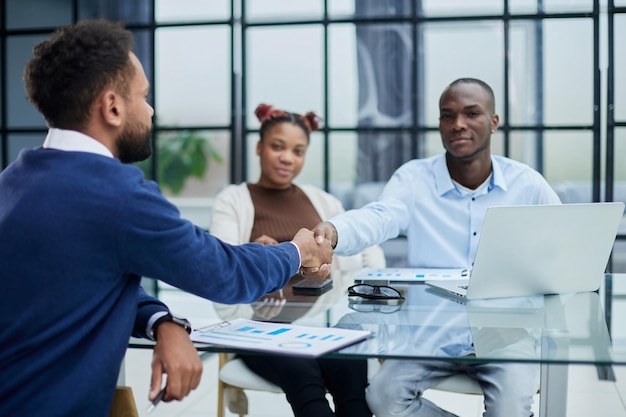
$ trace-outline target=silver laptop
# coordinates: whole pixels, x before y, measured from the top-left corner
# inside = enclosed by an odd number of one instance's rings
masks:
[[[492,207],[487,209],[473,266],[468,279],[425,281],[433,290],[442,291],[456,298],[478,299],[594,291],[598,289],[611,252],[624,210],[624,202],[606,203]]]

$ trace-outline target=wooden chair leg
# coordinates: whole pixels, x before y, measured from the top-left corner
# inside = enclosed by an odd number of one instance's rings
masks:
[[[227,360],[226,353],[219,353],[218,372],[218,391],[217,396],[218,394],[217,405],[217,417],[224,417],[225,412],[224,395],[224,384],[219,377],[219,371],[223,367]]]
[[[108,417],[137,417],[139,416],[131,387],[125,386],[118,386],[115,392],[110,412]]]

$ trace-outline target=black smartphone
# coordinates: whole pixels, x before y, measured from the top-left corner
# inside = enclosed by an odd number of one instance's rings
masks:
[[[332,279],[328,278],[323,280],[317,279],[306,278],[293,285],[292,289],[294,294],[309,295],[318,295],[323,293],[327,291],[332,288]]]

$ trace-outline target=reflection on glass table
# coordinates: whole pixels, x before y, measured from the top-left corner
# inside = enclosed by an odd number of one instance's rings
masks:
[[[454,336],[461,345],[474,346],[476,357],[462,360],[479,360],[524,361],[558,363],[580,363],[604,365],[626,365],[626,331],[620,331],[620,326],[607,327],[607,320],[613,317],[613,311],[623,311],[626,306],[626,274],[607,274],[599,292],[471,301],[465,304],[450,300],[428,290],[424,284],[394,285],[406,299],[402,304],[375,304],[355,301],[354,297],[348,297],[347,288],[353,283],[349,277],[335,280],[331,290],[319,296],[294,295],[287,286],[283,291],[284,304],[265,320],[291,323],[307,325],[357,327],[373,331],[376,336],[358,344],[330,354],[337,357],[442,358],[442,349]],[[259,305],[270,304],[262,300],[249,305],[227,306],[227,311],[217,311],[221,318],[226,320],[239,317],[259,319]],[[534,341],[534,350],[516,351],[507,341],[520,341],[520,328]],[[130,346],[151,348],[153,342],[132,338]],[[199,345],[198,349],[217,352],[222,350],[210,345]],[[282,297],[278,292],[267,297],[276,299]],[[424,336],[433,331],[436,338]]]
[[[268,297],[286,300],[266,319],[272,321],[291,322],[305,325],[330,326],[370,330],[374,337],[327,355],[340,358],[418,359],[428,361],[453,361],[465,363],[500,362],[542,364],[541,389],[541,400],[552,398],[551,403],[560,405],[567,392],[567,369],[566,364],[585,364],[597,366],[600,378],[612,378],[612,367],[626,365],[626,332],[620,325],[613,325],[612,318],[626,309],[626,274],[606,274],[599,292],[595,292],[473,301],[463,304],[430,291],[424,284],[394,285],[405,299],[373,303],[369,300],[348,297],[347,288],[355,282],[349,277],[335,279],[331,290],[319,296],[294,295],[288,287]],[[232,306],[220,317],[227,320],[237,317],[258,319],[261,301],[249,305]],[[252,352],[207,345],[196,345],[199,350],[214,352]],[[151,342],[132,339],[130,347],[152,348]],[[563,415],[559,407],[545,414],[549,407],[545,405],[541,415]]]

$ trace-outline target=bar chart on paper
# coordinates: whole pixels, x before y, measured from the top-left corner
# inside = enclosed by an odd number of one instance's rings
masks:
[[[346,329],[331,327],[316,327],[256,321],[239,318],[231,321],[226,321],[192,331],[191,337],[194,342],[226,346],[238,349],[264,351],[278,354],[315,357],[341,348],[350,345],[366,338],[370,335],[370,331]]]

